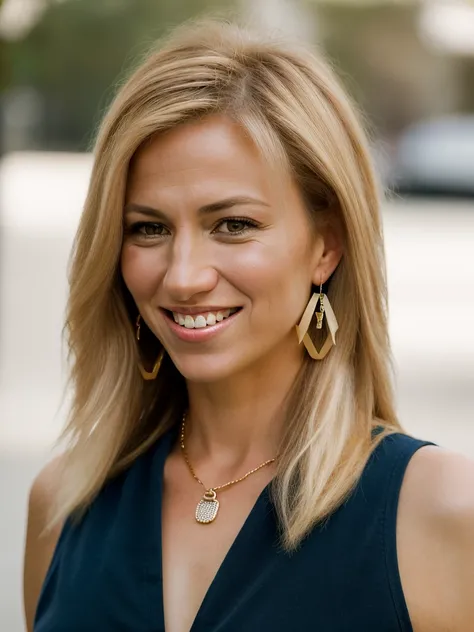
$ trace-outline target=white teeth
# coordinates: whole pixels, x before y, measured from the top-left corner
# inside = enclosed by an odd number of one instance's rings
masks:
[[[197,328],[201,328],[206,327],[207,323],[205,318],[201,315],[198,315],[194,320],[194,327]]]
[[[216,324],[216,317],[214,313],[209,313],[206,320],[207,324],[211,326]]]
[[[185,328],[190,328],[188,329],[194,328],[194,320],[192,316],[188,315],[187,314],[184,320],[184,324]]]
[[[203,314],[199,314],[194,317],[188,314],[182,314],[175,312],[172,313],[174,321],[179,324],[179,325],[189,329],[198,328],[203,328],[207,326],[212,326],[228,317],[238,311],[238,308],[233,308],[231,309],[227,309],[215,312],[209,312],[205,315]]]

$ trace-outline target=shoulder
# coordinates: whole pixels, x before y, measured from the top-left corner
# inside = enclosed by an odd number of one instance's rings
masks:
[[[407,603],[415,632],[451,629],[461,632],[468,631],[474,618],[474,461],[462,455],[433,446],[426,446],[415,453],[407,467],[400,496],[397,525],[397,544],[401,578]]]
[[[430,517],[442,522],[447,521],[448,524],[462,526],[465,520],[471,519],[474,515],[474,460],[464,455],[434,446],[426,446],[415,454],[408,466],[402,491],[408,500],[412,497],[417,502],[420,512],[426,512]]]
[[[48,524],[50,511],[54,500],[64,461],[64,455],[59,455],[46,464],[34,479],[30,489],[28,501],[28,513],[24,557],[23,580],[24,608],[28,632],[32,630],[34,617],[41,588],[62,528],[60,524],[49,530],[45,531]]]
[[[44,503],[51,502],[54,496],[57,486],[64,464],[64,460],[65,456],[62,454],[55,457],[45,464],[34,479],[30,488],[29,499],[29,505],[35,509],[44,508]]]

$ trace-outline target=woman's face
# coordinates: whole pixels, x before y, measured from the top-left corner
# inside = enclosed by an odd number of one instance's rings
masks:
[[[121,261],[123,277],[142,317],[163,345],[178,369],[186,379],[198,382],[218,381],[274,362],[276,358],[301,361],[302,348],[298,346],[295,329],[309,298],[312,284],[326,279],[337,265],[340,255],[321,234],[316,234],[295,184],[288,178],[277,181],[254,145],[236,123],[223,116],[213,116],[198,122],[183,125],[150,141],[136,155],[130,170],[124,213],[125,231]]]

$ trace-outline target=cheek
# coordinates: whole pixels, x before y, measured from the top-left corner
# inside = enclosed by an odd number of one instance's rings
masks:
[[[228,249],[219,254],[219,260],[218,269],[222,277],[233,286],[238,289],[246,295],[253,299],[265,290],[271,284],[273,277],[273,272],[277,263],[271,249],[260,243],[250,243],[246,245],[238,245],[234,248],[227,247]]]
[[[269,310],[281,309],[281,305],[289,301],[299,303],[298,298],[304,301],[311,283],[311,266],[303,244],[286,243],[282,241],[276,248],[274,244],[260,244],[256,247],[241,250],[237,248],[228,262],[225,273],[222,267],[222,271],[229,281],[242,292],[251,298],[252,302],[265,302]]]
[[[149,299],[154,295],[163,275],[161,268],[159,259],[156,255],[156,251],[152,248],[142,248],[132,245],[124,244],[121,255],[121,269],[123,278],[128,289],[137,303]]]

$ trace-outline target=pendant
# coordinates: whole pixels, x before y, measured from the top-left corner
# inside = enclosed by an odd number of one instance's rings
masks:
[[[208,489],[204,494],[202,498],[199,502],[197,506],[195,515],[197,522],[205,524],[212,522],[216,518],[219,507],[219,502],[216,497],[216,492],[212,489]]]

